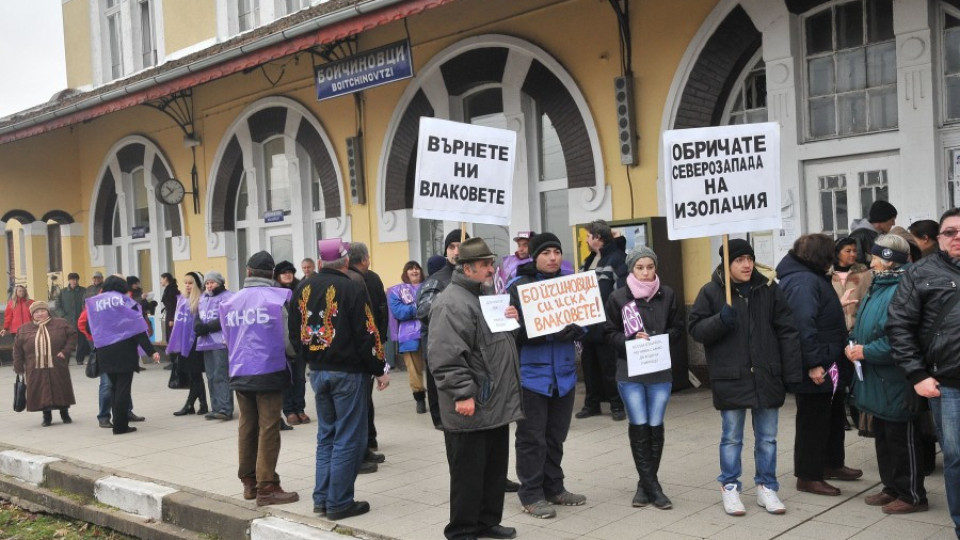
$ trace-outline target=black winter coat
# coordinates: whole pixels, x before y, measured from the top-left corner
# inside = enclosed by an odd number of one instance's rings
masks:
[[[683,335],[683,320],[674,291],[666,285],[661,285],[658,291],[649,301],[642,299],[635,299],[629,287],[625,286],[614,291],[606,303],[607,321],[604,325],[604,339],[617,351],[617,380],[651,384],[672,382],[672,374],[671,370],[632,377],[628,377],[628,373],[625,344],[627,339],[624,332],[622,308],[630,303],[635,303],[647,335],[657,335],[668,334],[672,358],[678,358],[678,346]]]
[[[779,283],[790,306],[799,335],[803,366],[802,384],[790,389],[798,394],[831,393],[834,387],[828,375],[820,386],[815,384],[809,376],[809,370],[819,366],[827,370],[836,362],[840,373],[839,388],[849,385],[853,370],[844,353],[848,335],[843,311],[838,297],[833,288],[830,278],[825,271],[819,273],[807,266],[790,252],[781,261],[777,268]]]
[[[778,285],[754,270],[746,298],[734,289],[732,304],[738,315],[737,324],[732,328],[721,320],[720,311],[725,302],[725,294],[722,267],[717,267],[710,282],[702,287],[692,307],[689,317],[689,332],[694,339],[704,345],[715,409],[722,410],[765,408],[778,408],[784,404],[787,386],[801,381],[801,361],[797,332],[789,306]]]
[[[960,389],[960,303],[956,304],[934,335],[928,335],[931,328],[940,311],[952,295],[959,294],[957,287],[960,282],[960,270],[944,252],[938,253],[924,258],[907,268],[890,303],[885,327],[893,356],[899,366],[904,369],[911,385],[933,376],[941,385]]]

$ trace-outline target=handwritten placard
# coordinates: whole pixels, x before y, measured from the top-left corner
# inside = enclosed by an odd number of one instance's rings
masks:
[[[644,339],[627,340],[626,347],[628,370],[628,376],[636,376],[671,369],[671,360],[668,334],[661,334]]]
[[[504,312],[509,305],[510,298],[508,294],[503,294],[499,295],[492,295],[482,296],[479,298],[482,313],[490,331],[494,333],[513,330],[519,328],[519,323],[514,319],[505,316]]]
[[[527,335],[531,338],[552,334],[571,324],[586,326],[604,322],[606,318],[602,304],[595,270],[517,286]]]

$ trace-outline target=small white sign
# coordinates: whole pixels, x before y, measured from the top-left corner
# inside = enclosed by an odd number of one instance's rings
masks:
[[[509,294],[502,294],[498,295],[491,295],[481,296],[479,297],[482,314],[491,332],[495,333],[513,330],[519,328],[519,323],[514,319],[505,316],[504,312],[509,305],[510,298]]]
[[[509,226],[511,217],[516,135],[514,131],[437,119],[423,116],[420,120],[412,215],[419,218]]]
[[[661,371],[672,368],[669,339],[669,334],[652,335],[647,339],[635,339],[626,341],[626,349],[628,368],[628,376],[632,377]]]
[[[582,327],[607,321],[604,313],[595,270],[531,283],[518,286],[517,291],[519,295],[527,336],[532,338],[555,333],[572,323]]]
[[[780,179],[780,126],[776,123],[763,123],[666,131],[663,135],[663,155],[668,234],[671,240],[739,233],[781,228]]]

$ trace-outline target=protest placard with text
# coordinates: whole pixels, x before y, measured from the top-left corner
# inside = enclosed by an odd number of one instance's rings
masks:
[[[669,334],[652,335],[647,339],[635,339],[626,341],[626,350],[628,373],[630,377],[663,371],[671,368],[671,360]]]
[[[606,318],[601,299],[595,271],[585,272],[521,285],[517,287],[527,336],[531,338],[556,333],[571,323],[584,326],[605,322]]]
[[[412,216],[420,218],[501,225],[510,225],[516,135],[514,131],[423,117],[420,120]]]
[[[780,183],[780,126],[776,123],[751,124],[665,131],[663,137],[663,155],[668,231],[669,239],[674,240],[781,228]]]

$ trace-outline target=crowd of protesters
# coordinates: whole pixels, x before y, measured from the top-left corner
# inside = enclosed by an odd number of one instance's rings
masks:
[[[248,260],[242,287],[233,293],[219,271],[162,274],[160,304],[144,299],[138,278],[96,274],[87,288],[73,272],[54,306],[30,299],[25,286],[14,287],[0,334],[14,334],[14,370],[27,376],[27,410],[42,412],[42,426],[51,426],[55,409],[67,425],[75,401],[68,363],[75,351],[78,364],[95,360],[100,380],[99,425],[120,434],[133,432],[132,382],[144,356],[159,362],[146,318],[161,304],[166,355],[190,392],[177,414],[229,421],[239,409],[239,476],[245,497],[260,506],[296,502],[299,494],[282,490],[276,470],[281,430],[311,422],[304,395],[308,380],[314,392],[318,427],[313,512],[335,521],[368,512],[371,505],[354,497],[356,475],[374,471],[387,457],[379,453],[372,392],[389,387],[391,365],[406,372],[417,414],[429,414],[434,427],[443,431],[450,471],[450,519],[444,531],[446,538],[514,538],[517,530],[502,525],[505,492],[517,491],[522,512],[541,519],[554,518],[561,507],[584,505],[588,497],[568,490],[562,467],[563,445],[573,420],[599,416],[606,401],[613,421],[627,420],[627,443],[639,478],[630,504],[668,510],[674,506],[658,479],[668,436],[664,421],[673,386],[671,368],[637,375],[628,368],[628,342],[664,336],[673,352],[688,333],[704,347],[714,407],[720,412],[719,497],[727,515],[744,516],[741,456],[747,412],[752,420],[757,504],[769,514],[788,511],[778,495],[777,454],[779,411],[791,392],[796,402],[793,468],[797,490],[823,496],[841,495],[836,482],[856,481],[864,472],[845,463],[844,442],[849,429],[874,439],[882,489],[863,500],[891,515],[928,510],[924,479],[934,469],[935,441],[941,446],[949,511],[960,532],[960,318],[955,315],[960,298],[960,208],[904,228],[896,227],[897,209],[887,201],[876,201],[865,219],[852,223],[850,236],[802,235],[774,269],[759,263],[749,241],[735,238],[719,251],[720,263],[696,297],[685,324],[681,298],[664,282],[657,252],[642,244],[631,248],[602,220],[586,226],[589,254],[579,271],[595,271],[607,321],[590,327],[571,324],[547,336],[528,336],[519,291],[522,286],[574,273],[557,235],[522,230],[514,239],[518,249],[499,264],[485,241],[454,230],[446,236],[442,253],[427,260],[426,270],[415,260],[404,264],[398,284],[387,289],[372,268],[367,246],[330,239],[319,242],[317,260],[303,259],[300,280],[293,264],[260,251]],[[503,316],[517,322],[517,330],[493,332],[481,313],[479,297],[494,293],[509,295]],[[582,410],[573,414],[578,360],[587,386]],[[517,483],[508,479],[510,424],[514,422]]]

